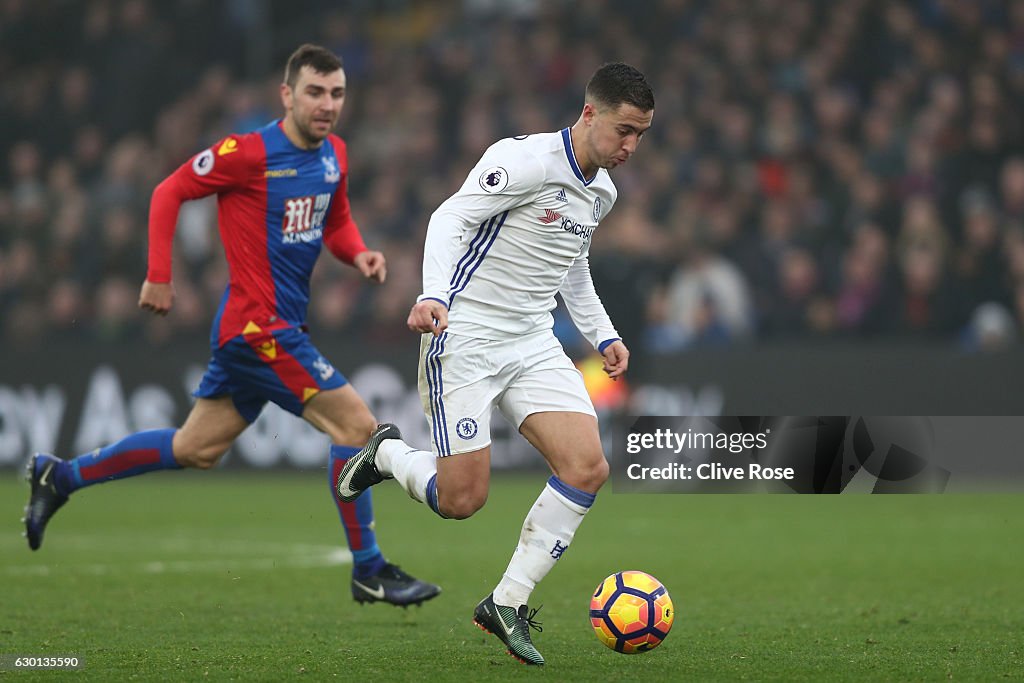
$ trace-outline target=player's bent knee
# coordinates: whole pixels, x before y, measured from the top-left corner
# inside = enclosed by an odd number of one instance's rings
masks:
[[[602,456],[590,460],[573,468],[571,472],[560,473],[560,478],[568,484],[574,487],[594,494],[602,487],[609,477],[610,470],[607,460]]]
[[[467,519],[484,506],[487,498],[486,491],[482,494],[474,493],[462,493],[451,495],[446,495],[439,489],[438,494],[438,506],[442,514],[448,519]]]

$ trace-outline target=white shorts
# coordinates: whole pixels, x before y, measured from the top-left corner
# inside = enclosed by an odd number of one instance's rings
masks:
[[[522,337],[501,341],[486,340],[443,333],[438,337],[428,334],[422,336],[418,384],[424,411],[430,427],[433,452],[440,457],[477,450],[490,445],[490,418],[495,405],[517,429],[530,414],[541,412],[575,412],[596,415],[581,374],[565,354],[561,345],[549,329]]]

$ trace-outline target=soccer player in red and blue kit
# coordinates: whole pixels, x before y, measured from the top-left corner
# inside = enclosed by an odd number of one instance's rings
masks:
[[[47,523],[73,492],[90,485],[164,469],[211,468],[269,401],[303,418],[330,437],[329,484],[354,557],[352,596],[361,603],[381,601],[399,605],[419,604],[440,594],[440,587],[416,579],[384,559],[374,537],[372,502],[365,495],[353,504],[338,500],[336,482],[343,464],[363,446],[378,422],[346,379],[313,347],[305,328],[311,273],[324,243],[336,258],[357,268],[364,277],[381,284],[387,275],[384,254],[367,249],[350,212],[347,194],[348,170],[346,144],[332,133],[344,103],[347,82],[339,57],[319,46],[303,45],[289,58],[280,92],[286,116],[252,133],[230,136],[192,158],[155,189],[150,208],[148,273],[140,294],[139,307],[163,316],[172,308],[174,293],[171,277],[172,240],[181,203],[217,193],[220,232],[231,276],[211,330],[212,357],[195,395],[197,400],[182,428],[144,431],[68,461],[44,453],[31,457],[28,472],[32,490],[26,513],[26,534],[31,549],[39,549]]]

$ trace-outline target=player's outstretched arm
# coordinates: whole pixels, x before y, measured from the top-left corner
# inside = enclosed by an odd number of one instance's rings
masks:
[[[616,379],[627,371],[628,367],[628,362],[630,353],[628,349],[621,340],[616,340],[607,346],[602,353],[604,360],[604,370],[612,379]]]
[[[163,316],[167,314],[172,307],[175,294],[172,282],[162,283],[157,283],[146,280],[143,284],[141,289],[138,306],[142,309]]]
[[[434,299],[424,299],[413,306],[406,323],[411,331],[422,333],[432,333],[436,336],[440,335],[448,326],[448,309],[443,303]]]
[[[386,260],[382,252],[378,251],[366,250],[356,255],[353,259],[353,264],[365,278],[378,283],[384,283],[387,273]]]

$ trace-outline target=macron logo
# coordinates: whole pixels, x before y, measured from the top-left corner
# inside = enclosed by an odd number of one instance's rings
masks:
[[[550,224],[561,219],[562,215],[556,212],[549,209],[545,209],[545,216],[538,219],[544,224]]]

